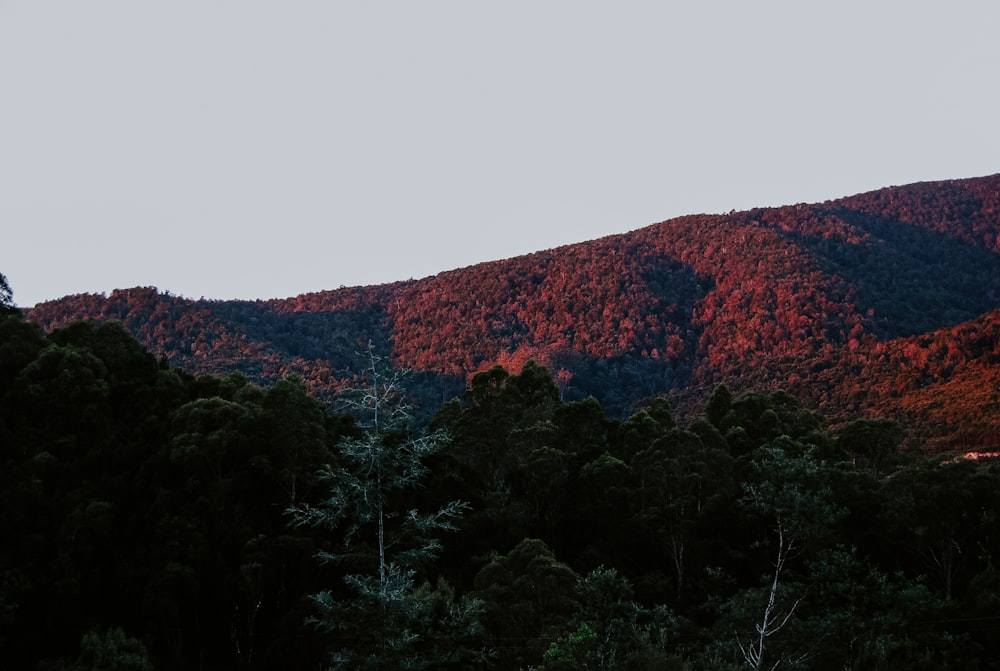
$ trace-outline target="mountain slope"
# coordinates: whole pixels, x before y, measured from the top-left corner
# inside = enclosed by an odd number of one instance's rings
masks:
[[[568,399],[594,394],[610,413],[623,413],[648,396],[669,393],[681,410],[701,401],[721,381],[738,390],[786,388],[835,422],[857,412],[893,414],[921,424],[919,436],[936,440],[972,429],[962,440],[976,442],[998,429],[985,411],[998,401],[996,387],[976,381],[993,378],[996,367],[996,308],[1000,308],[1000,174],[988,177],[892,187],[818,204],[680,217],[624,234],[441,273],[421,280],[320,292],[274,301],[193,301],[144,289],[116,291],[109,296],[77,295],[36,306],[28,316],[50,329],[79,318],[119,319],[151,349],[179,365],[198,372],[237,370],[264,382],[295,371],[320,395],[333,393],[349,373],[357,343],[371,341],[401,364],[426,374],[418,384],[430,405],[455,392],[470,374],[499,362],[514,368],[531,356],[552,367]],[[966,398],[949,420],[928,408],[938,402],[952,406]]]

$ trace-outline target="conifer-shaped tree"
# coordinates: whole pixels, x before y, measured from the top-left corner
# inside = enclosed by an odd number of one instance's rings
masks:
[[[392,370],[370,345],[364,355],[366,363],[357,387],[344,393],[341,398],[361,429],[355,436],[342,439],[337,448],[339,461],[324,468],[320,475],[329,487],[329,496],[318,505],[291,508],[294,523],[327,529],[343,534],[339,551],[321,553],[320,561],[344,563],[349,571],[344,579],[347,590],[324,591],[312,596],[318,610],[313,623],[334,635],[333,668],[408,669],[431,667],[435,661],[419,655],[421,633],[441,629],[442,622],[431,622],[431,600],[415,589],[415,577],[421,565],[433,559],[442,548],[435,534],[452,528],[467,506],[461,501],[448,502],[429,513],[407,507],[408,492],[419,488],[428,470],[423,461],[443,445],[447,437],[441,432],[420,435],[412,432],[410,409],[405,402],[402,384],[404,373]],[[453,612],[462,612],[463,627],[469,624],[467,603]]]

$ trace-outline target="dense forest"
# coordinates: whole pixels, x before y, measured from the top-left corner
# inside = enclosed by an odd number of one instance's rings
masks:
[[[368,327],[372,346],[345,350],[327,371],[337,368],[335,392],[322,401],[310,393],[311,381],[282,369],[282,357],[227,330],[217,307],[162,313],[138,326],[177,339],[182,319],[203,335],[217,319],[219,339],[178,341],[178,349],[230,352],[239,371],[221,375],[183,370],[135,340],[126,310],[121,321],[69,322],[48,331],[23,317],[6,286],[0,301],[0,584],[0,655],[4,668],[61,671],[91,669],[647,669],[992,669],[1000,667],[1000,469],[988,459],[907,449],[908,428],[895,419],[859,413],[832,425],[786,389],[736,390],[720,383],[683,418],[662,395],[615,417],[595,397],[567,398],[566,375],[531,358],[476,372],[455,394],[432,407],[413,408],[406,385],[428,385],[420,374],[408,376],[383,355],[379,315],[345,291],[335,296]],[[995,343],[995,317],[953,341],[947,329],[925,334],[927,324],[860,320],[856,333],[831,309],[807,322],[780,315],[790,341],[892,337],[914,350],[888,349],[871,364],[891,369],[928,351],[927,367],[970,365],[957,349]],[[699,346],[683,327],[635,321],[621,341],[587,343],[615,354],[636,337],[662,353]],[[711,301],[669,308],[702,332],[739,326],[706,319]],[[683,267],[664,267],[659,280],[708,297],[711,292]],[[348,319],[338,313],[346,344],[357,343]],[[262,371],[280,378],[265,387],[250,380]],[[177,299],[149,292],[149,306],[166,305]],[[275,307],[247,303],[226,308],[263,312]],[[301,357],[312,357],[307,330],[302,333]],[[679,363],[675,375],[699,376]],[[729,353],[709,351],[725,367]],[[89,299],[107,306],[122,298]],[[248,361],[245,347],[262,355]]]
[[[191,373],[240,374],[265,387],[294,373],[312,394],[329,402],[353,381],[350,354],[369,341],[398,367],[416,371],[410,392],[422,418],[466,387],[473,376],[499,365],[516,372],[529,358],[551,369],[564,401],[598,400],[609,417],[623,420],[654,398],[666,395],[684,421],[694,420],[718,384],[737,392],[786,390],[836,426],[861,416],[894,418],[906,427],[908,445],[928,449],[990,449],[1000,444],[1000,341],[1000,174],[995,176],[893,187],[823,203],[677,218],[619,235],[387,285],[345,288],[268,301],[194,300],[145,287],[118,290],[109,295],[80,294],[34,306],[26,316],[48,330],[80,320],[119,321],[154,354]]]

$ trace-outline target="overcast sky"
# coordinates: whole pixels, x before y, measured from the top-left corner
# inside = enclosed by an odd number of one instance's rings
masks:
[[[501,1],[0,0],[0,265],[21,307],[69,294],[147,285],[192,298],[265,298],[406,279],[631,230],[684,214],[820,201],[891,185],[1000,173],[1000,2],[990,1],[678,2]]]

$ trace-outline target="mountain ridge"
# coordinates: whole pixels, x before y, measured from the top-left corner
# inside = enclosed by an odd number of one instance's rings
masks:
[[[997,403],[1000,303],[1000,175],[889,187],[825,202],[678,217],[623,233],[447,271],[421,279],[313,292],[288,298],[253,301],[190,300],[147,287],[117,290],[108,295],[80,294],[42,303],[27,311],[28,317],[51,330],[78,319],[119,320],[154,353],[192,372],[239,372],[265,384],[295,373],[320,397],[331,397],[351,374],[353,351],[369,340],[398,364],[419,372],[418,390],[430,406],[459,391],[472,374],[498,364],[517,370],[529,357],[550,367],[567,399],[595,396],[610,413],[623,415],[652,396],[667,395],[680,411],[704,401],[713,387],[724,382],[734,391],[786,389],[835,424],[854,412],[901,418],[921,445],[988,444],[1000,433],[1000,422],[984,417]]]

